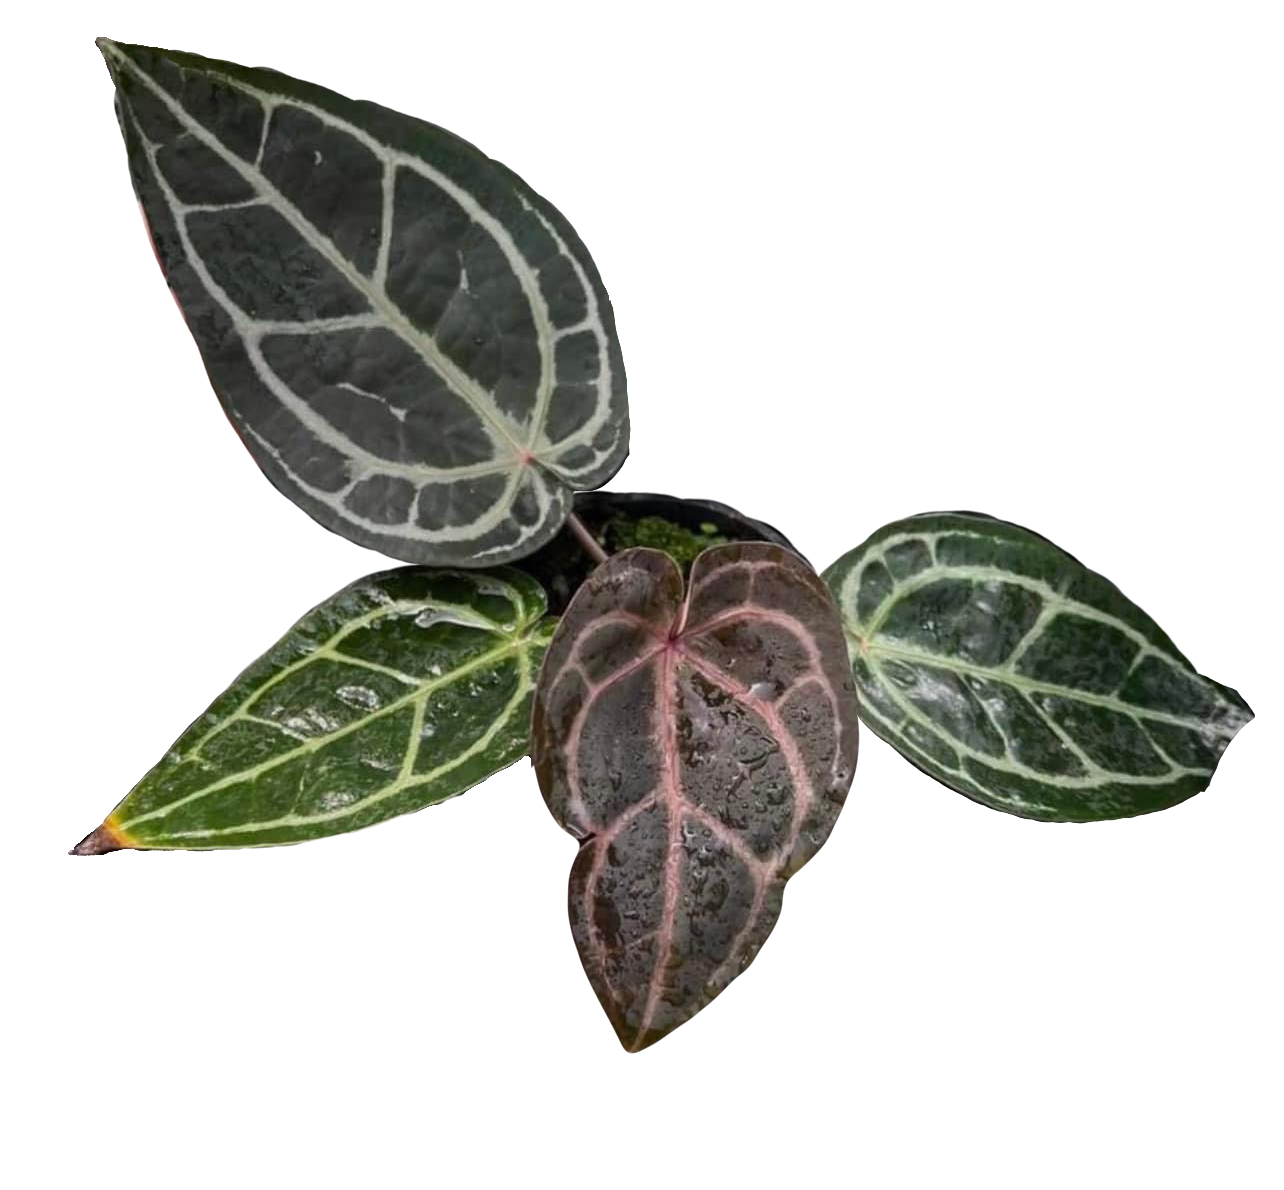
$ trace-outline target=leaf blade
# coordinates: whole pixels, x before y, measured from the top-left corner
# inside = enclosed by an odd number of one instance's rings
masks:
[[[276,74],[183,54],[103,41],[134,177],[162,267],[197,341],[218,397],[253,457],[276,486],[328,528],[409,562],[488,566],[525,556],[553,537],[569,512],[571,493],[609,480],[627,455],[628,425],[623,366],[609,301],[591,260],[566,220],[510,171],[440,128]]]
[[[303,617],[280,641],[241,674],[107,817],[101,835],[87,838],[82,855],[115,849],[206,849],[296,843],[358,829],[453,797],[527,753],[529,705],[537,667],[551,633],[543,591],[531,577],[511,570],[449,572],[411,567],[370,575],[340,591]]]
[[[841,610],[864,723],[934,779],[991,808],[1046,821],[1093,821],[1164,810],[1205,789],[1227,744],[1253,714],[1238,693],[1198,674],[1159,626],[1108,581],[1044,538],[1021,527],[973,512],[918,515],[887,525],[824,572]]]
[[[696,559],[687,588],[675,561],[653,549],[627,549],[598,568],[570,603],[542,665],[532,714],[532,753],[544,798],[558,823],[581,843],[568,886],[572,929],[589,980],[626,1049],[643,1049],[686,1021],[719,994],[754,958],[778,918],[785,882],[825,843],[854,775],[858,722],[839,621],[824,585],[795,553],[769,543],[745,543],[712,547]]]

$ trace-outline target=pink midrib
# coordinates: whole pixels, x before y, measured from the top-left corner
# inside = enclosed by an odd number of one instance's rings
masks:
[[[645,1008],[631,1050],[636,1051],[650,1028],[663,984],[663,974],[672,945],[681,875],[680,866],[683,797],[680,791],[675,716],[668,713],[668,700],[673,684],[675,659],[678,653],[676,638],[665,644],[657,671],[657,686],[653,725],[664,760],[661,771],[660,800],[665,804],[669,830],[669,848],[665,858],[664,886],[664,904],[657,934],[656,956]]]

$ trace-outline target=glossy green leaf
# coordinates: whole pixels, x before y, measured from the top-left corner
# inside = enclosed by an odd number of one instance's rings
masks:
[[[409,567],[372,575],[347,587],[311,611],[231,685],[78,848],[82,855],[126,848],[212,848],[293,843],[357,829],[453,797],[526,754],[532,685],[555,622],[545,618],[545,595],[534,578],[510,569],[450,572]]]
[[[99,43],[117,88],[117,107],[134,182],[161,266],[202,354],[214,389],[250,453],[276,487],[326,527],[407,562],[480,568],[525,557],[555,536],[570,510],[573,491],[598,487],[617,471],[629,449],[624,370],[608,297],[585,247],[562,216],[515,175],[461,139],[431,124],[270,71],[102,39]]]
[[[864,722],[921,769],[951,788],[996,809],[1046,821],[1087,821],[1135,815],[1168,808],[1207,788],[1222,753],[1253,712],[1236,692],[1198,674],[1154,621],[1106,580],[1042,537],[1017,526],[976,513],[919,515],[887,525],[824,572],[842,612]]]

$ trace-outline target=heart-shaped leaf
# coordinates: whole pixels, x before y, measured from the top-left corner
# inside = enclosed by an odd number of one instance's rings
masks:
[[[922,514],[887,525],[824,572],[843,614],[864,722],[921,769],[956,791],[996,809],[1047,821],[1087,821],[1130,816],[1168,808],[1207,788],[1224,748],[1253,713],[1237,692],[1199,675],[1154,621],[1110,583],[1041,536],[978,513]]]
[[[337,593],[309,613],[228,688],[75,852],[81,855],[124,849],[200,849],[293,843],[357,829],[453,797],[527,753],[531,689],[554,623],[544,618],[545,596],[535,579],[513,570],[451,572],[409,567],[369,576]]]
[[[774,544],[750,543],[713,547],[696,558],[685,596],[681,571],[671,558],[653,549],[629,549],[607,560],[580,588],[555,633],[538,680],[532,723],[532,752],[541,788],[555,820],[581,843],[569,880],[572,935],[591,983],[626,1049],[637,1050],[653,1043],[697,1013],[751,962],[778,918],[785,881],[821,847],[833,826],[853,777],[857,747],[857,716],[840,621],[823,583],[797,555]]]
[[[562,216],[511,172],[453,135],[433,125],[269,71],[104,40],[99,42],[117,87],[117,105],[134,181],[161,266],[201,351],[215,391],[250,452],[272,482],[328,529],[408,562],[484,567],[526,556],[554,536],[569,512],[573,490],[597,487],[616,473],[629,448],[624,372],[608,298],[588,253]]]

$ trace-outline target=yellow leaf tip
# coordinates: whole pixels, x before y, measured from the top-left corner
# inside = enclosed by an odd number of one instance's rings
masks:
[[[105,854],[127,848],[128,845],[120,835],[105,823],[90,832],[68,854],[79,856],[89,856]]]

